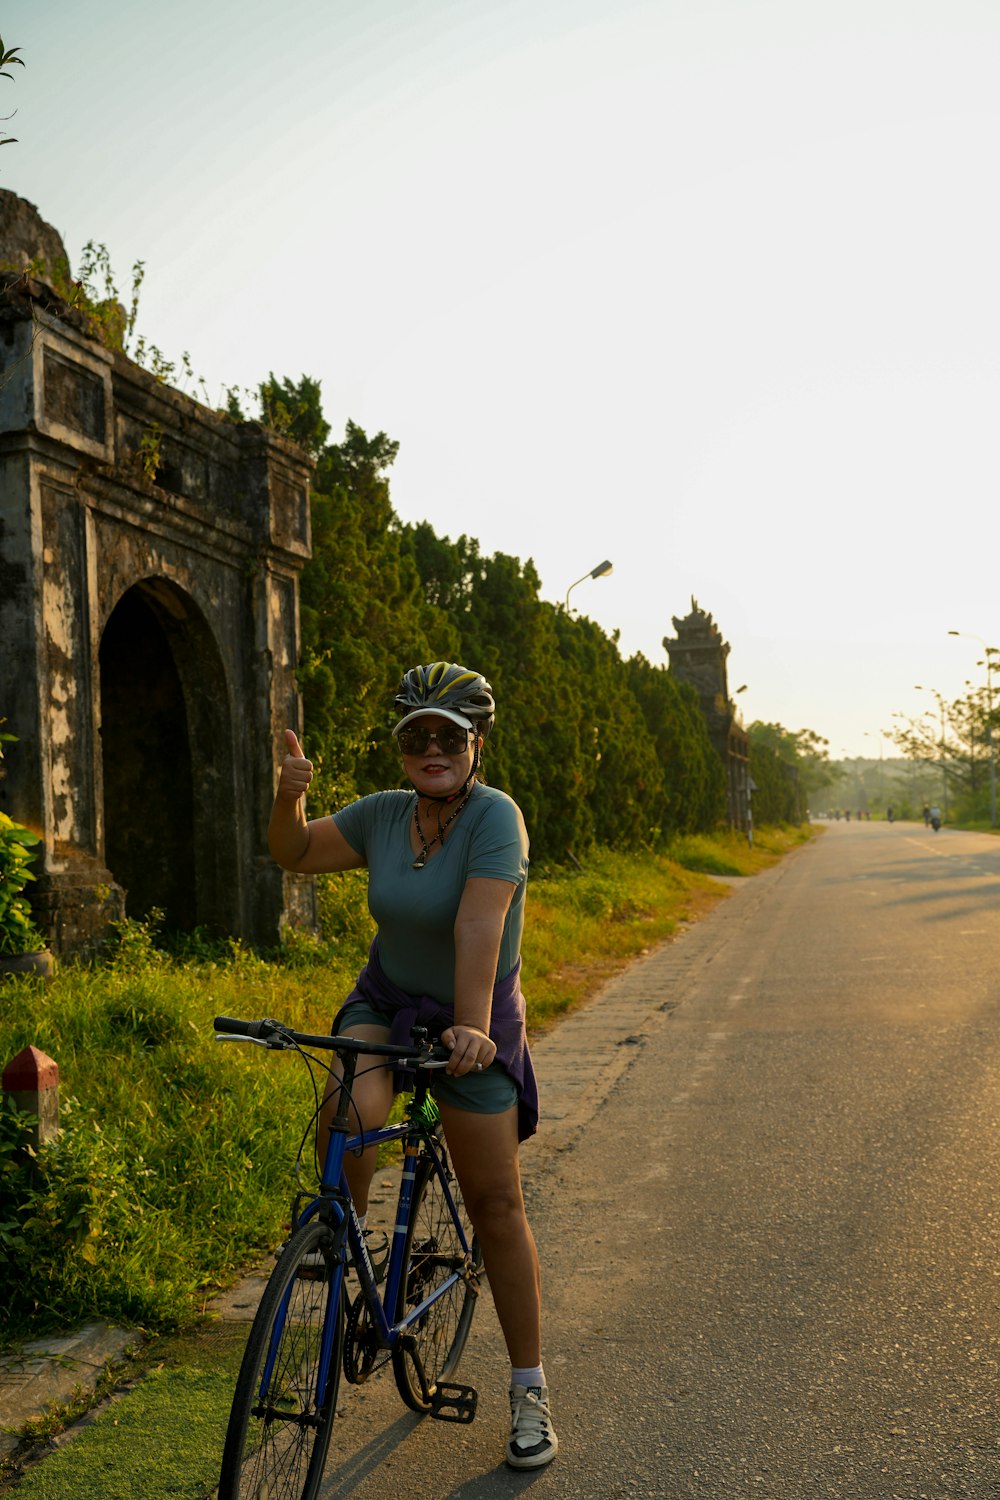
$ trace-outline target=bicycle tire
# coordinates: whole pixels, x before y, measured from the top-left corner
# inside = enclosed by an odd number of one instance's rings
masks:
[[[432,1393],[437,1382],[450,1380],[465,1347],[477,1301],[482,1252],[473,1232],[443,1146],[439,1146],[449,1185],[470,1249],[464,1252],[433,1161],[426,1154],[418,1165],[404,1247],[404,1273],[395,1311],[397,1322],[427,1297],[440,1281],[456,1270],[465,1270],[467,1275],[439,1298],[409,1330],[424,1373],[427,1390]],[[393,1349],[393,1371],[399,1393],[407,1407],[423,1413],[432,1408],[415,1365],[412,1350],[401,1345]]]
[[[296,1231],[284,1247],[265,1290],[250,1333],[237,1382],[223,1454],[218,1500],[314,1500],[321,1481],[332,1430],[340,1377],[343,1342],[343,1281],[336,1307],[331,1306],[334,1235],[328,1225],[313,1222]],[[325,1392],[317,1396],[321,1335],[327,1315],[335,1319],[332,1361]]]

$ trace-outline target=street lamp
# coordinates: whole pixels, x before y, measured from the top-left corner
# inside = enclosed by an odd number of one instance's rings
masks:
[[[945,761],[946,712],[943,696],[935,690],[918,685],[914,685],[915,690],[931,692],[938,704],[941,720],[940,756],[943,782],[943,809],[945,823],[948,818],[948,788]]]
[[[990,769],[990,821],[992,829],[997,827],[996,757],[993,730],[992,654],[999,648],[989,647],[983,639],[972,633],[950,630],[946,633],[952,636],[963,636],[979,641],[984,650],[984,664],[986,668],[987,684],[987,740]]]
[[[610,575],[613,571],[613,565],[611,561],[605,560],[573,583],[569,587],[566,594],[565,609],[569,614],[569,596],[573,589],[588,578],[595,579]]]

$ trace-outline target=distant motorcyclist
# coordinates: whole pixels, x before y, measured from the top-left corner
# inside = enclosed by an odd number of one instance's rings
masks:
[[[925,827],[930,826],[931,816],[931,808],[926,804],[923,809],[923,819]]]
[[[935,832],[939,831],[942,821],[940,808],[935,805],[930,807],[929,812],[929,817],[930,825]]]
[[[894,811],[891,805],[887,809],[886,817],[890,825],[894,822]]]

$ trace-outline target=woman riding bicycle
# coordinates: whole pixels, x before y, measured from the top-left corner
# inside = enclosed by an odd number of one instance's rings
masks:
[[[313,768],[290,730],[269,828],[270,853],[284,868],[304,874],[368,867],[369,906],[379,930],[355,988],[334,1021],[334,1031],[372,1042],[407,1041],[414,1022],[429,1026],[451,1050],[450,1062],[433,1084],[451,1157],[480,1245],[511,1363],[511,1431],[505,1455],[512,1468],[540,1468],[557,1454],[540,1349],[540,1275],[536,1248],[525,1213],[518,1166],[518,1144],[537,1128],[537,1097],[526,1037],[519,973],[529,843],[520,811],[509,797],[479,780],[483,744],[495,722],[492,689],[481,675],[456,664],[439,662],[407,671],[394,697],[398,721],[393,729],[412,790],[387,791],[362,798],[329,817],[306,821],[303,802]],[[383,1126],[392,1103],[393,1073],[370,1057],[361,1060],[353,1094],[361,1130]],[[372,1149],[344,1165],[357,1212],[364,1216],[376,1155]]]

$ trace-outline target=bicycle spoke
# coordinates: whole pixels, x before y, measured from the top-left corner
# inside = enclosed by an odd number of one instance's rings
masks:
[[[224,1456],[219,1498],[227,1500],[309,1500],[318,1487],[330,1439],[339,1375],[343,1330],[341,1299],[334,1304],[332,1236],[324,1226],[314,1224],[296,1234],[284,1249],[255,1319],[237,1386]],[[327,1334],[326,1375],[323,1368],[324,1330]]]
[[[398,1389],[406,1404],[421,1412],[429,1408],[428,1394],[439,1381],[447,1381],[454,1372],[466,1342],[477,1299],[481,1253],[469,1227],[456,1180],[449,1178],[449,1187],[471,1251],[465,1252],[446,1196],[431,1159],[426,1159],[418,1171],[406,1243],[406,1267],[396,1314],[398,1322],[412,1315],[451,1277],[453,1282],[408,1326],[407,1333],[414,1343],[411,1351],[405,1344],[394,1352],[393,1363]]]

